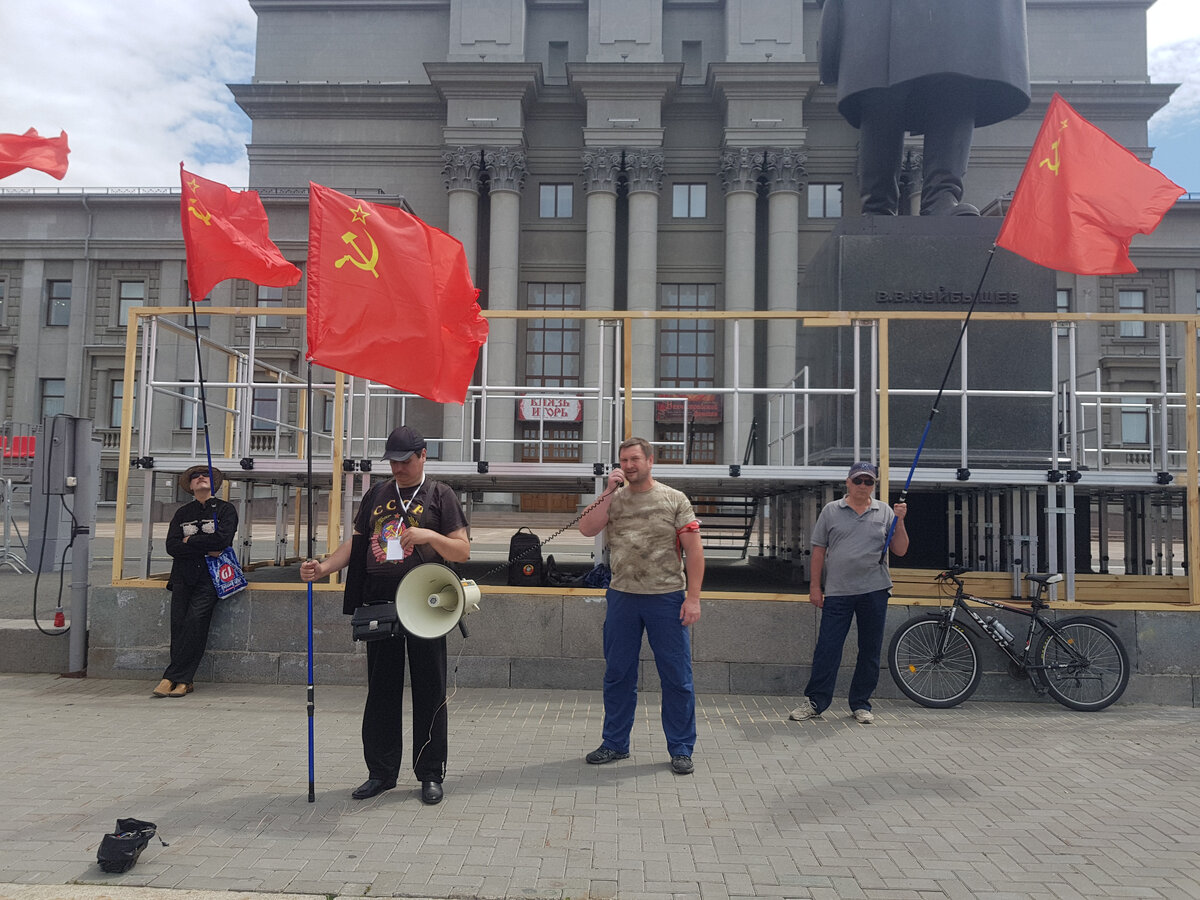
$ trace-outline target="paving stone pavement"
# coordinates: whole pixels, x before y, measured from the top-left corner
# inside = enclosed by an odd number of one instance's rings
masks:
[[[600,692],[457,689],[451,699],[451,759],[443,804],[422,806],[410,774],[392,791],[359,803],[348,794],[365,776],[359,740],[360,687],[316,687],[316,802],[307,802],[307,723],[304,686],[201,684],[185,699],[149,699],[150,683],[0,674],[0,899],[191,897],[174,891],[286,892],[306,895],[654,900],[772,898],[1200,898],[1200,709],[1129,705],[1090,715],[1042,704],[970,702],[956,709],[935,712],[899,700],[878,702],[876,725],[857,725],[839,700],[818,722],[794,723],[785,719],[795,697],[705,695],[699,701],[695,775],[672,774],[661,733],[658,694],[643,694],[630,759],[603,766],[587,766],[581,757],[599,744],[602,709]],[[124,815],[155,821],[168,848],[153,840],[131,871],[106,876],[94,862],[99,839]]]

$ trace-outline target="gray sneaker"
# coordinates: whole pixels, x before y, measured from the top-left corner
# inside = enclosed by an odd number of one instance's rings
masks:
[[[796,721],[803,721],[811,719],[820,719],[821,715],[816,709],[812,702],[809,698],[805,697],[801,702],[789,715],[790,719]]]
[[[852,714],[854,719],[860,724],[872,724],[875,722],[875,718],[871,710],[865,709],[855,709]]]

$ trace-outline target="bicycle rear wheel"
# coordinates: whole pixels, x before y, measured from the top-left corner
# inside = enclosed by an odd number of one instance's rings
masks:
[[[979,654],[973,637],[959,624],[950,624],[944,614],[914,617],[901,625],[891,640],[888,653],[888,665],[894,681],[904,694],[919,704],[931,708],[950,708],[968,699],[977,687],[981,676]]]
[[[1039,670],[1044,684],[1053,698],[1068,708],[1081,711],[1096,711],[1106,708],[1118,699],[1126,688],[1130,674],[1128,655],[1119,638],[1109,626],[1094,618],[1077,617],[1057,622],[1054,631],[1045,632],[1037,652],[1037,659],[1044,668]]]

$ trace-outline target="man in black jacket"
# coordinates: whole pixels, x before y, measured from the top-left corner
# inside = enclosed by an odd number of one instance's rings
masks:
[[[174,514],[166,536],[166,548],[173,561],[167,587],[171,592],[171,632],[170,661],[159,683],[152,693],[152,697],[182,697],[192,692],[195,674],[206,648],[211,619],[217,602],[217,595],[205,558],[219,556],[222,550],[231,547],[238,525],[237,511],[231,504],[212,495],[224,479],[219,469],[211,469],[206,464],[189,467],[179,478],[180,487],[194,497]]]

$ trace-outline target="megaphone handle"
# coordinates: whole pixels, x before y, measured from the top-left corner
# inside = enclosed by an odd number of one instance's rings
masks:
[[[465,624],[462,618],[460,618],[457,624],[460,631],[464,639],[468,638],[468,632],[465,626]]]

